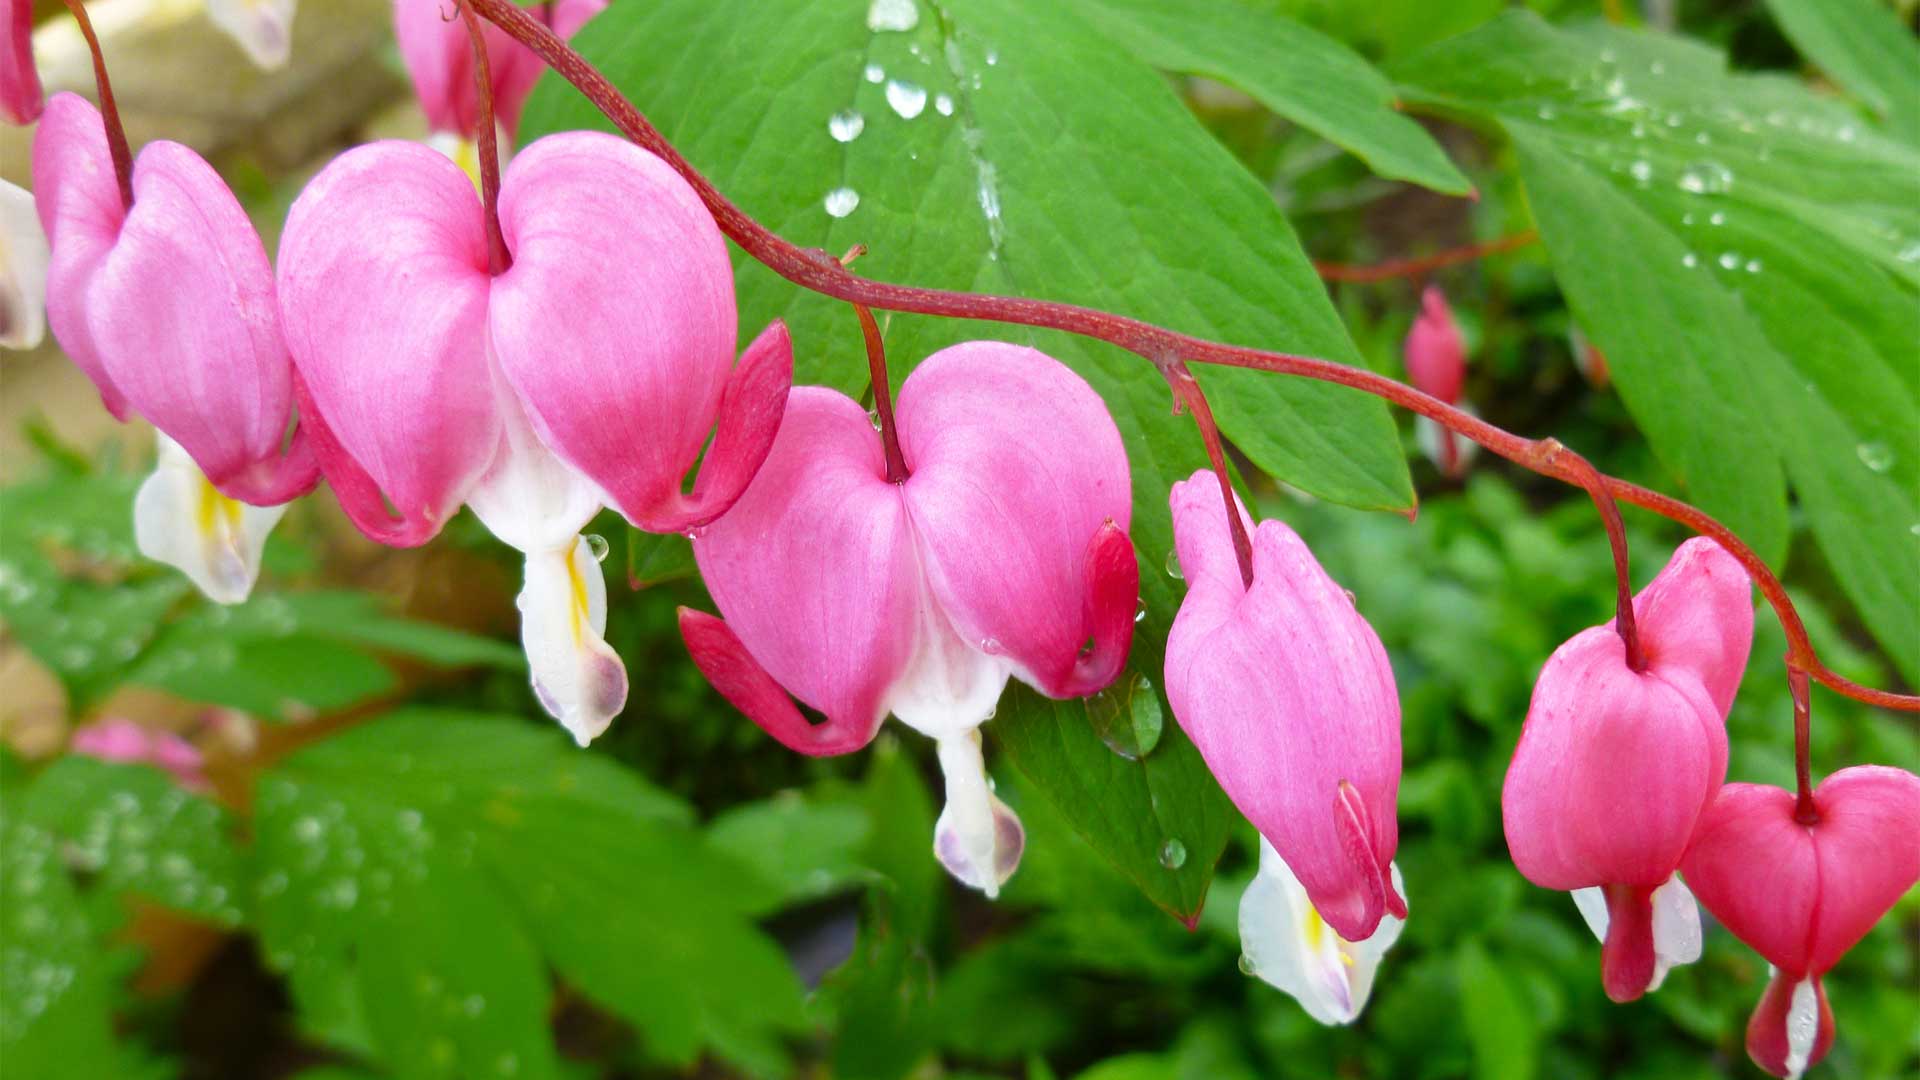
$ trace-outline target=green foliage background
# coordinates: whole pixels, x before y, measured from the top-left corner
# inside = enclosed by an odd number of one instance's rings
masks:
[[[138,686],[266,724],[261,751],[216,760],[213,793],[187,793],[156,771],[77,758],[0,758],[0,1062],[19,1076],[585,1077],[614,1076],[1170,1078],[1747,1076],[1742,1034],[1766,965],[1715,927],[1705,957],[1641,1003],[1612,1007],[1598,986],[1598,951],[1566,897],[1531,888],[1506,861],[1497,796],[1536,672],[1556,643],[1611,612],[1606,542],[1584,497],[1493,461],[1449,482],[1420,460],[1409,421],[1347,391],[1236,372],[1204,372],[1250,500],[1299,529],[1386,641],[1404,704],[1401,854],[1413,915],[1357,1025],[1326,1030],[1237,966],[1237,898],[1252,873],[1254,836],[1213,784],[1158,694],[1159,649],[1184,587],[1167,569],[1166,487],[1202,460],[1149,366],[1101,345],[995,327],[1070,362],[1102,391],[1129,441],[1145,611],[1130,671],[1092,703],[1051,703],[1014,689],[989,727],[989,766],[1029,829],[1026,859],[997,904],[955,887],[929,855],[940,790],[926,745],[902,732],[849,759],[809,762],[782,751],[704,687],[673,632],[676,605],[709,606],[680,539],[643,537],[606,515],[612,640],[634,677],[629,710],[590,752],[576,751],[532,703],[511,625],[514,561],[471,520],[373,574],[333,510],[312,499],[277,531],[255,600],[220,610],[133,552],[128,508],[141,468],[41,439],[40,474],[0,490],[0,620],[60,682],[73,723],[98,718]],[[1920,670],[1920,143],[1920,58],[1903,11],[1868,0],[1682,5],[1684,36],[1601,24],[1597,5],[1074,0],[922,2],[914,31],[872,33],[862,4],[782,0],[618,0],[579,43],[730,196],[796,243],[870,246],[859,269],[885,279],[1085,302],[1236,342],[1330,357],[1396,374],[1418,281],[1323,288],[1308,257],[1358,264],[1538,227],[1545,244],[1436,274],[1473,342],[1468,398],[1487,418],[1526,434],[1555,434],[1611,472],[1701,501],[1781,565],[1824,658],[1858,682],[1909,687]],[[1919,902],[1911,894],[1827,980],[1839,1026],[1830,1075],[1894,1078],[1920,1069]],[[860,393],[865,376],[850,313],[740,262],[743,335],[779,315],[794,327],[801,379]],[[1731,780],[1791,783],[1790,717],[1779,629],[1764,611],[1731,727]],[[1912,722],[1816,695],[1815,771],[1866,761],[1920,769]],[[886,326],[895,371],[980,327],[896,316]],[[597,123],[585,103],[548,79],[529,108],[526,134]],[[1648,579],[1683,535],[1662,520],[1629,514],[1637,582]],[[1576,332],[1604,350],[1615,383],[1597,388],[1575,366]],[[930,102],[908,119],[884,101],[886,78],[913,80]],[[829,137],[826,118],[853,106],[867,123],[850,144]],[[483,594],[479,614],[419,601],[436,590]],[[194,934],[209,945],[172,981],[156,978]],[[857,185],[857,210],[834,219],[821,197]]]

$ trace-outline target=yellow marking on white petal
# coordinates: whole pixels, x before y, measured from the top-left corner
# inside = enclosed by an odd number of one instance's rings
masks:
[[[576,647],[582,647],[590,627],[590,614],[587,585],[580,572],[578,561],[570,552],[566,560],[571,598],[571,629]]]
[[[1323,938],[1327,931],[1324,921],[1317,911],[1309,905],[1306,909],[1304,920],[1304,935],[1310,949],[1317,951],[1321,948]]]
[[[199,478],[200,491],[197,503],[197,523],[202,536],[215,537],[228,544],[238,534],[241,524],[242,504],[221,492],[202,474]]]

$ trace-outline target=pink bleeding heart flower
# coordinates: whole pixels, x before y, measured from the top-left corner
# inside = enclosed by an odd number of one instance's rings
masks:
[[[150,729],[131,719],[107,719],[75,730],[68,746],[72,752],[107,762],[145,764],[159,768],[171,774],[182,787],[194,791],[210,790],[203,772],[204,756],[197,747],[174,733]]]
[[[1557,648],[1541,672],[1502,793],[1503,819],[1511,855],[1521,873],[1541,888],[1570,890],[1602,944],[1603,983],[1609,996],[1624,1003],[1658,986],[1671,966],[1698,959],[1700,936],[1697,908],[1675,873],[1700,815],[1724,780],[1728,749],[1724,723],[1752,647],[1753,615],[1750,580],[1738,562],[1710,539],[1696,538],[1683,543],[1667,566],[1633,601],[1646,670],[1629,668],[1623,644],[1612,623],[1587,629]]]
[[[0,44],[0,117],[15,125],[25,125],[38,119],[44,106],[44,96],[32,55],[32,0],[0,0],[0,33],[6,36]]]
[[[918,366],[900,389],[897,427],[908,478],[890,483],[881,440],[863,407],[839,392],[807,386],[793,390],[772,453],[746,493],[727,515],[694,536],[693,552],[722,618],[683,609],[680,626],[696,665],[726,698],[782,744],[811,755],[844,754],[867,745],[888,713],[937,741],[948,802],[936,826],[935,853],[954,877],[992,897],[1018,864],[1025,836],[1016,816],[990,791],[976,728],[989,719],[1010,675],[1055,698],[1089,695],[1113,681],[1131,644],[1139,571],[1125,530],[1130,518],[1130,474],[1118,431],[1096,392],[1062,364],[1032,349],[995,342],[969,342],[940,351]],[[788,690],[827,718],[812,725],[787,697]]]
[[[1414,387],[1450,405],[1461,405],[1466,368],[1466,350],[1464,338],[1439,287],[1429,285],[1422,294],[1422,307],[1405,340],[1404,355],[1409,378]],[[1478,446],[1423,416],[1416,418],[1416,433],[1424,452],[1446,476],[1460,476]]]
[[[1796,796],[1776,787],[1737,783],[1724,786],[1702,816],[1681,867],[1701,903],[1735,935],[1767,959],[1775,970],[1747,1028],[1747,1047],[1755,1063],[1776,1076],[1796,1078],[1827,1054],[1836,1028],[1820,979],[1920,878],[1920,779],[1902,769],[1859,765],[1830,775],[1812,794],[1816,820],[1806,824],[1796,819]]]
[[[492,272],[482,205],[466,175],[445,157],[417,143],[381,142],[349,150],[314,179],[292,207],[281,245],[279,292],[304,407],[326,475],[350,517],[369,537],[393,545],[423,544],[465,502],[494,534],[527,555],[522,632],[540,701],[584,744],[604,730],[624,704],[628,682],[619,659],[604,642],[604,580],[580,531],[604,503],[649,532],[685,532],[724,512],[743,491],[771,445],[791,378],[791,346],[783,325],[773,323],[734,366],[736,318],[731,270],[722,235],[690,186],[659,158],[608,134],[570,133],[539,140],[514,159],[499,191],[499,224],[512,265]],[[690,496],[681,479],[698,458],[718,418],[718,431]]]
[[[1229,796],[1262,835],[1262,872],[1244,898],[1240,913],[1243,948],[1256,973],[1296,997],[1322,1022],[1346,1023],[1358,1015],[1381,955],[1408,913],[1392,863],[1397,846],[1397,792],[1401,769],[1400,712],[1393,675],[1383,646],[1348,594],[1326,573],[1297,534],[1280,521],[1247,522],[1252,544],[1253,584],[1243,582],[1218,481],[1204,469],[1172,487],[1170,497],[1178,558],[1188,588],[1168,637],[1164,683],[1175,716]]]
[[[464,137],[473,137],[478,125],[479,105],[469,34],[452,0],[394,0],[395,28],[400,50],[431,128]],[[489,22],[482,29],[488,56],[495,115],[502,131],[511,138],[516,129],[521,110],[545,66],[535,53]],[[559,0],[530,8],[530,12],[545,20],[558,37],[568,38],[606,7],[609,0]]]
[[[319,471],[303,426],[287,441],[295,404],[291,365],[281,332],[271,264],[250,221],[230,190],[207,163],[183,145],[162,141],[147,145],[133,163],[131,208],[122,203],[100,113],[83,98],[65,92],[51,99],[35,136],[33,163],[38,212],[52,251],[47,274],[47,318],[59,342],[96,385],[108,410],[121,420],[137,413],[160,430],[161,463],[136,500],[136,534],[144,554],[179,567],[218,602],[243,600],[258,573],[260,548],[283,503],[313,488]]]

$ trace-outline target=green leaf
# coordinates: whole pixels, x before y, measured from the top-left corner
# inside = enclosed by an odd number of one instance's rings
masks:
[[[1470,941],[1460,947],[1456,959],[1461,1014],[1476,1063],[1475,1075],[1496,1080],[1530,1080],[1536,1071],[1537,1035],[1531,1013],[1526,1008],[1513,984],[1477,942]]]
[[[51,765],[36,778],[21,804],[22,818],[63,841],[65,866],[89,879],[85,894],[98,898],[104,928],[113,928],[124,915],[123,894],[131,893],[222,926],[237,926],[243,918],[242,856],[235,844],[233,817],[217,803],[184,790],[169,773],[143,765],[114,764],[70,754]]]
[[[787,791],[765,801],[735,806],[713,820],[708,827],[707,842],[743,865],[755,868],[768,882],[778,887],[778,906],[816,899],[846,887],[863,876],[864,870],[858,856],[872,829],[868,815],[860,806],[822,804],[811,801],[797,791]]]
[[[1920,365],[1913,364],[1913,342],[1920,339],[1920,153],[1865,130],[1850,112],[1777,77],[1729,75],[1718,52],[1655,35],[1599,28],[1571,33],[1517,13],[1417,56],[1398,72],[1410,97],[1499,123],[1518,147],[1522,175],[1558,278],[1581,325],[1605,354],[1624,400],[1686,497],[1715,514],[1777,566],[1788,545],[1787,485],[1790,481],[1837,578],[1907,679],[1920,678],[1920,532],[1920,401]]]
[[[233,843],[231,817],[218,805],[180,789],[167,774],[145,766],[112,764],[71,756],[55,762],[28,784],[10,773],[0,823],[0,1013],[0,1055],[10,1076],[167,1076],[173,1072],[138,1046],[115,1039],[114,1020],[132,953],[106,944],[127,920],[129,892],[226,927],[241,921],[240,855]]]
[[[638,588],[693,576],[697,570],[690,541],[681,534],[653,534],[630,526],[626,528],[627,544],[626,571],[628,586]]]
[[[1073,0],[1089,19],[1144,61],[1164,70],[1207,76],[1238,87],[1275,112],[1356,154],[1381,176],[1409,181],[1444,193],[1465,195],[1472,187],[1422,126],[1396,111],[1392,84],[1364,59],[1339,41],[1284,17],[1222,0],[1208,0],[1171,7],[1157,0]]]
[[[189,699],[227,705],[267,718],[294,719],[350,706],[391,690],[398,683],[392,671],[369,650],[451,666],[484,665],[513,670],[525,666],[521,651],[502,642],[384,613],[378,597],[343,590],[260,595],[236,606],[202,605],[166,627],[124,680],[163,689]]]
[[[686,1066],[706,1048],[761,1075],[774,1074],[786,1065],[779,1037],[799,1027],[799,991],[781,953],[750,922],[778,896],[772,885],[704,842],[684,805],[601,757],[581,754],[553,731],[502,718],[429,710],[400,711],[294,755],[263,780],[258,804],[259,900],[262,937],[272,965],[287,972],[308,1029],[339,1045],[371,1052],[401,1076],[554,1075],[557,1062],[545,1021],[551,995],[544,972],[549,968],[639,1028],[650,1055]]]
[[[1150,753],[1131,757],[1103,741],[1096,724],[1103,709],[1130,715],[1143,695],[1152,695],[1163,715],[1172,716],[1159,687],[1142,672],[1160,672],[1162,640],[1143,628],[1137,629],[1130,664],[1113,686],[1089,699],[1060,701],[1045,698],[1022,685],[1009,686],[994,720],[985,728],[1036,790],[1097,851],[1123,872],[1152,902],[1192,927],[1199,918],[1213,871],[1236,815],[1192,743],[1175,724],[1168,724]]]
[[[1920,50],[1910,29],[1883,0],[1767,0],[1767,6],[1786,34],[1809,59],[1885,119],[1891,132],[1910,143],[1920,143]]]

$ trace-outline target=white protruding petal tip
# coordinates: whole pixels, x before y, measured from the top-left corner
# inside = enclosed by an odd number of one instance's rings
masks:
[[[1647,988],[1648,993],[1658,989],[1672,968],[1699,960],[1702,949],[1702,932],[1697,902],[1689,889],[1676,873],[1654,891],[1651,897],[1655,959],[1654,975]],[[1573,890],[1570,894],[1584,920],[1597,939],[1604,942],[1611,921],[1603,887],[1596,886]]]
[[[236,42],[256,66],[269,71],[283,67],[290,57],[296,0],[208,0],[208,14],[213,23]]]
[[[159,461],[136,495],[134,507],[136,545],[143,556],[181,569],[209,599],[225,605],[245,602],[258,576],[266,537],[286,510],[285,506],[257,507],[229,498],[216,489],[182,447],[158,431]]]
[[[989,899],[996,899],[1000,888],[1016,870],[1024,850],[1024,828],[1016,814],[991,791],[984,768],[977,729],[957,737],[938,740],[937,748],[946,783],[946,804],[935,826],[934,853],[944,868],[958,881],[983,892]]]
[[[1818,1040],[1820,1013],[1817,990],[1811,977],[1795,983],[1786,1019],[1786,1029],[1788,1052],[1785,1062],[1789,1080],[1798,1080],[1806,1070],[1813,1048]]]
[[[1349,942],[1339,936],[1314,909],[1303,886],[1276,850],[1262,837],[1260,869],[1243,896],[1239,913],[1243,969],[1296,999],[1311,1018],[1325,1025],[1351,1024],[1365,1008],[1379,964],[1405,924],[1390,915],[1384,916],[1374,934],[1360,942]],[[1404,897],[1406,891],[1396,864],[1390,869],[1394,888]]]
[[[36,347],[44,337],[46,289],[49,250],[31,193],[9,182],[0,179],[0,347],[25,350]]]
[[[529,663],[532,686],[542,706],[567,729],[579,746],[584,747],[605,731],[624,706],[629,688],[624,664],[604,640],[606,601],[604,577],[587,540],[577,536],[569,547],[528,552],[526,560],[525,584],[517,602],[522,616],[522,641]]]

